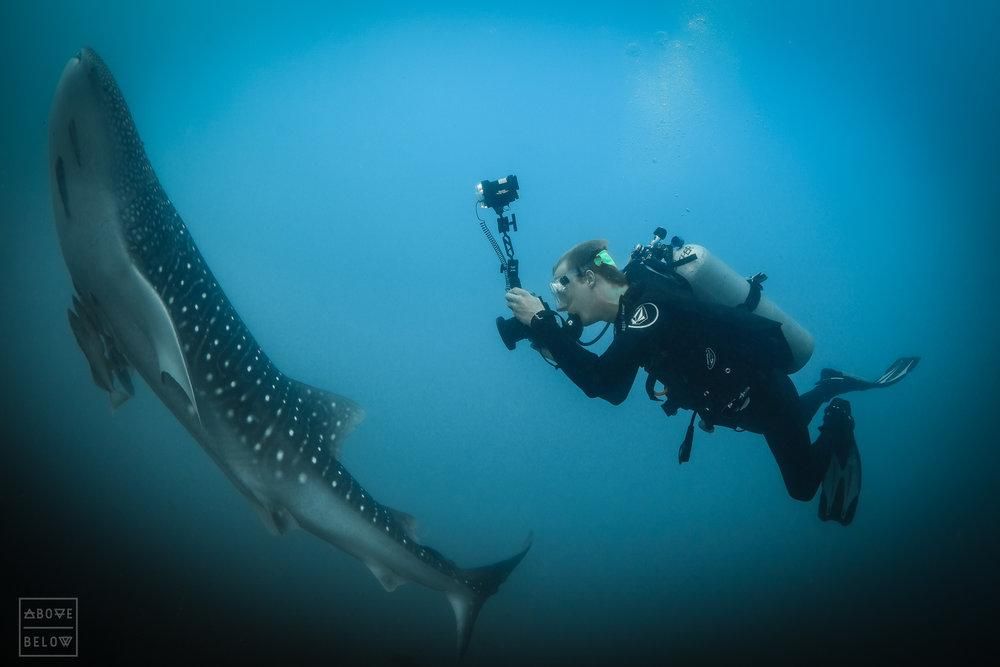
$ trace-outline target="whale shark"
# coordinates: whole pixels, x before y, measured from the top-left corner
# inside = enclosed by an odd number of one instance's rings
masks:
[[[75,291],[68,315],[72,331],[88,363],[95,384],[108,393],[113,409],[125,404],[135,391],[130,374],[137,373],[254,507],[271,533],[280,534],[299,527],[362,561],[388,592],[407,581],[443,592],[456,614],[458,655],[466,652],[478,612],[528,552],[532,536],[516,555],[483,567],[463,568],[416,537],[414,517],[378,502],[340,462],[340,446],[363,417],[363,410],[350,399],[289,377],[267,356],[222,289],[153,170],[125,99],[109,68],[93,49],[83,48],[67,62],[57,86],[49,118],[49,166],[54,218],[61,250]]]

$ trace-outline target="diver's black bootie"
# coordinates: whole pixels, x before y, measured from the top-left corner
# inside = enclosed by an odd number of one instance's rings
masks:
[[[839,398],[833,398],[827,407],[824,414],[824,426],[829,420],[834,423],[849,422],[853,423],[851,404],[848,400]]]
[[[823,422],[819,428],[820,432],[833,440],[834,450],[843,462],[846,446],[853,440],[854,424],[850,402],[840,398],[833,398],[825,410]]]
[[[823,480],[818,512],[819,518],[824,521],[834,520],[846,526],[851,523],[856,512],[861,486],[861,464],[860,457],[854,436],[854,420],[852,416],[850,402],[835,397],[826,409],[823,422],[820,428],[821,437],[831,438],[832,454],[828,468]]]

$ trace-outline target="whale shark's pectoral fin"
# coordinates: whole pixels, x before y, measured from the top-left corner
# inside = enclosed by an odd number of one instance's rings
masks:
[[[254,503],[255,508],[269,533],[275,536],[280,536],[285,534],[299,525],[295,520],[284,508],[262,504]]]
[[[365,561],[366,565],[382,585],[387,592],[392,592],[401,585],[407,581],[400,577],[390,570],[381,564],[374,561]]]
[[[181,392],[188,406],[188,411],[201,422],[201,418],[195,398],[192,384],[183,357],[180,353],[179,347],[174,346],[156,346],[158,361],[161,372],[161,381],[166,385],[172,385]]]
[[[161,379],[165,385],[175,385],[183,394],[182,405],[186,403],[188,412],[203,424],[184,353],[170,312],[160,296],[136,267],[132,268],[136,284],[140,285],[140,293],[131,312],[133,323],[145,336],[149,347],[155,355]]]
[[[196,404],[188,390],[176,377],[166,370],[161,370],[160,379],[161,384],[164,390],[171,396],[173,400],[182,405],[186,405],[188,413],[200,421],[200,415],[198,412]],[[186,380],[188,376],[182,375],[181,377]]]
[[[96,304],[88,305],[73,295],[73,308],[68,310],[69,324],[79,346],[88,362],[94,383],[109,394],[113,410],[118,407],[134,395],[134,388],[129,373],[129,364],[117,347],[113,336],[102,328],[100,319],[95,310]]]

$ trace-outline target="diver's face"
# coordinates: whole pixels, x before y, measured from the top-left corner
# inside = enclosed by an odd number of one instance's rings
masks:
[[[590,292],[579,273],[576,269],[569,266],[564,262],[556,267],[550,287],[557,301],[557,310],[562,312],[571,311],[582,317],[587,303],[587,299]]]

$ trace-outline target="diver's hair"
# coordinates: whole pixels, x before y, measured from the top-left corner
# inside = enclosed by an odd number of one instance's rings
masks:
[[[594,258],[602,251],[606,251],[608,246],[607,240],[601,239],[594,239],[577,244],[564,254],[556,263],[553,268],[553,274],[564,261],[571,269],[575,269],[579,275],[589,268],[615,286],[628,286],[628,279],[618,268],[604,263],[594,265]]]

